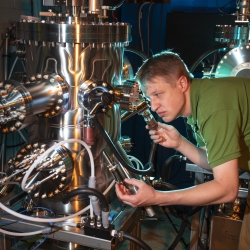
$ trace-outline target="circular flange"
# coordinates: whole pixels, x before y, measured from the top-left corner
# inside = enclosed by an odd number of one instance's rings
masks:
[[[123,43],[131,41],[131,26],[126,23],[120,23],[112,24],[114,23],[92,24],[74,24],[58,23],[26,22],[17,22],[17,28],[16,35],[19,39],[35,41],[55,42],[62,43],[115,43],[119,42]]]
[[[11,133],[21,129],[28,125],[27,119],[26,118],[32,114],[32,98],[27,90],[24,86],[13,80],[6,80],[0,83],[0,96],[1,94],[0,103],[0,129],[1,133]]]
[[[215,74],[215,78],[226,77],[231,76],[246,77],[250,77],[250,46],[248,45],[243,45],[233,49],[223,56],[223,57],[218,64]]]
[[[55,150],[48,154],[35,168],[30,175],[28,179],[28,186],[36,185],[34,189],[31,193],[35,198],[51,198],[59,193],[67,187],[71,181],[73,168],[74,163],[69,150],[63,146],[59,146]],[[53,141],[38,141],[26,144],[17,153],[16,157],[8,160],[8,165],[13,174],[17,171],[24,170],[19,173],[15,175],[15,181],[21,183],[25,174],[37,158],[44,153],[47,149],[51,147],[54,143]],[[37,186],[36,183],[41,183]]]

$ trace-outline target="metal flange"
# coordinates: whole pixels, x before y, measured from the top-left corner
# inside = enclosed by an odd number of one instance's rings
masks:
[[[223,57],[218,64],[215,74],[215,78],[232,76],[245,77],[250,77],[250,47],[247,43],[247,45],[243,45],[235,48],[230,51],[226,54]]]

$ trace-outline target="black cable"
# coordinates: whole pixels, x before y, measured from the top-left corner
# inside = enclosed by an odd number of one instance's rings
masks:
[[[131,241],[138,245],[138,246],[144,250],[152,250],[146,243],[139,238],[133,235],[126,232],[123,232],[123,238]]]
[[[164,162],[164,164],[162,168],[161,177],[163,181],[166,181],[166,171],[167,169],[170,165],[172,163],[176,160],[180,160],[181,161],[183,157],[182,155],[174,155],[170,157]]]
[[[154,188],[158,188],[161,189],[162,187],[166,190],[175,190],[179,189],[175,186],[167,182],[164,182],[160,180],[154,180],[152,183],[152,184]]]
[[[170,175],[168,181],[169,181],[175,177],[176,176],[177,176],[181,169],[181,165],[182,163],[180,160],[179,168],[175,174],[170,178]]]
[[[196,207],[191,211],[188,213],[188,217],[192,216],[196,213],[200,211],[203,207],[204,206],[198,206]]]
[[[175,186],[169,183],[161,181],[160,179],[160,181],[156,180],[155,179],[152,183],[152,186],[157,189],[157,188],[161,190],[163,186],[164,190],[168,190],[167,191],[171,190],[175,190],[179,189]],[[179,206],[174,205],[170,205],[172,206],[169,206],[169,210],[171,210],[172,215],[178,218],[179,218],[180,211],[178,207]]]
[[[182,241],[182,236],[186,227],[191,228],[190,221],[189,223],[188,217],[192,216],[196,213],[200,211],[203,207],[201,206],[194,207],[189,213],[188,206],[184,206],[183,212],[182,214],[178,206],[174,205],[170,205],[172,206],[166,206],[166,207],[173,216],[182,220],[182,223],[179,231],[175,239],[171,245],[168,250],[173,250],[176,246],[178,242]],[[177,190],[178,188],[173,185],[169,183],[156,180],[155,179],[152,186],[155,188],[155,187],[159,188],[163,188],[166,190]],[[166,215],[166,210],[165,213]]]
[[[67,204],[71,198],[78,195],[85,194],[93,196],[95,196],[100,199],[99,200],[102,205],[102,210],[105,211],[109,211],[109,206],[107,201],[105,197],[102,193],[95,189],[91,188],[78,188],[76,189],[75,189],[66,194],[63,198],[62,201],[63,204]]]
[[[151,9],[152,7],[155,3],[154,2],[150,4],[148,12],[148,21],[147,19],[148,25],[148,49],[147,53],[148,51],[148,56],[150,56],[150,46],[151,48],[150,44],[151,45],[150,39],[152,32],[152,26],[151,24],[152,20]]]
[[[120,3],[115,6],[113,6],[112,5],[111,10],[114,10],[120,7],[121,7],[121,6],[124,2],[126,0],[122,0]]]
[[[162,27],[162,18],[163,12],[162,14],[163,10],[163,5],[165,4],[161,4],[160,16],[158,20],[160,20],[159,30],[158,35],[158,51],[161,51],[160,46],[160,41],[161,41],[160,37],[162,33],[161,31]]]
[[[225,14],[222,10],[222,8],[223,8],[232,2],[236,0],[232,0],[227,3],[221,7],[219,7],[218,0],[216,0],[216,5],[217,9],[220,13]]]
[[[182,220],[181,226],[177,235],[175,239],[172,243],[170,247],[169,246],[168,250],[174,250],[176,246],[181,239],[182,239],[182,235],[183,235],[187,224],[186,220]]]
[[[166,211],[164,207],[161,207],[163,210],[166,216],[170,222],[174,229],[177,234],[177,236],[179,232],[172,220],[171,218]],[[186,243],[184,238],[182,237],[181,236],[180,243],[181,241],[186,249],[188,246],[188,244]]]
[[[5,41],[10,34],[16,27],[14,26],[10,28],[9,29],[7,33],[6,35],[5,33],[5,36],[0,46],[0,50],[1,50],[5,42]]]
[[[114,144],[111,139],[98,120],[95,116],[90,118],[92,119],[92,121],[95,125],[103,137],[109,147],[114,154],[118,161],[126,168],[130,171],[137,174],[143,175],[147,175],[153,171],[153,164],[150,162],[148,162],[145,166],[149,165],[148,169],[142,170],[138,170],[131,166],[125,161],[116,148]]]

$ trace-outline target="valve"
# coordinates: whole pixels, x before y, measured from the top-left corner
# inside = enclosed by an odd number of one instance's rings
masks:
[[[105,112],[112,107],[112,105],[114,102],[114,94],[112,87],[106,83],[99,81],[95,83],[91,81],[86,81],[86,82],[82,84],[78,94],[78,101],[79,105],[89,111],[90,115],[92,115],[98,113]]]

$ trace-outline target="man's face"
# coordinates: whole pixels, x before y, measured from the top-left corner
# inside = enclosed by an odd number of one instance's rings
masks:
[[[154,111],[166,122],[170,122],[178,117],[183,115],[183,113],[185,106],[185,96],[182,87],[180,83],[180,79],[176,81],[174,85],[166,82],[166,81],[163,77],[159,77],[155,76],[153,80],[146,82],[146,86],[142,90],[147,99],[150,101],[152,111]]]

